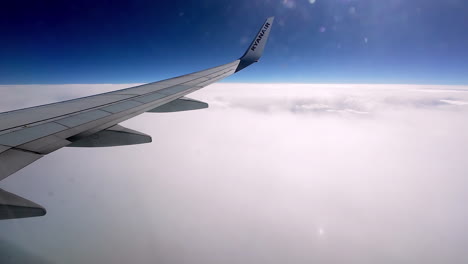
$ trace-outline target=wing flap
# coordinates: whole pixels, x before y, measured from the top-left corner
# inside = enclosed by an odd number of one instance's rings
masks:
[[[1,180],[12,174],[42,157],[42,155],[35,153],[30,152],[16,149],[10,149],[0,153],[0,180]]]
[[[111,94],[102,94],[62,102],[28,108],[2,113],[0,113],[0,131],[2,131],[35,123],[63,116],[68,115],[109,104],[124,100],[132,97],[131,95]]]
[[[0,144],[13,147],[44,137],[67,129],[67,127],[54,122],[46,123],[18,130],[8,133],[0,135]]]
[[[50,135],[45,137],[16,147],[18,149],[24,150],[43,155],[48,154],[65,146],[71,143],[67,140],[60,137],[56,135]]]
[[[119,103],[115,104],[102,108],[103,111],[109,112],[113,114],[117,113],[134,108],[141,106],[143,103],[133,100],[128,100],[130,101],[126,101]]]
[[[99,110],[93,110],[77,114],[64,118],[55,121],[55,123],[57,123],[67,127],[68,128],[74,127],[94,121],[111,115],[111,113],[104,111],[97,109]]]

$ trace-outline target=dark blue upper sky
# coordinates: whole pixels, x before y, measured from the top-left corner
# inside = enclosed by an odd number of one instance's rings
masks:
[[[401,83],[468,84],[468,2],[462,0],[280,0],[128,1],[86,1],[20,0],[3,2],[1,6],[0,25],[0,84],[88,83],[115,83],[148,82],[183,74],[228,62],[239,58],[267,16],[277,17],[262,61],[225,81],[234,82]]]

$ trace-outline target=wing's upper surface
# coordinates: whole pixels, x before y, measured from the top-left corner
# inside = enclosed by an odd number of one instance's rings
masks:
[[[233,74],[238,71],[257,61],[261,55],[270,31],[273,18],[268,18],[244,55],[239,59],[223,65],[181,76],[165,80],[97,95],[56,103],[6,112],[0,114],[0,181],[17,171],[47,154],[66,146],[83,146],[85,140],[87,144],[94,144],[98,146],[109,146],[109,140],[125,140],[126,136],[130,134],[144,138],[143,142],[148,142],[147,135],[139,134],[133,134],[124,128],[116,125],[123,121],[145,112],[161,112],[161,106],[179,99],[176,103],[172,103],[170,107],[165,107],[163,112],[183,104],[191,104],[194,110],[206,106],[201,102],[180,98],[186,95]],[[2,209],[7,208],[0,194],[0,220]],[[106,139],[99,140],[99,137],[111,137]]]

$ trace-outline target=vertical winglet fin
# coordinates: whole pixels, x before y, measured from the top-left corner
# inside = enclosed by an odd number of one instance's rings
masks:
[[[244,54],[240,59],[240,62],[235,72],[237,72],[250,65],[258,61],[262,54],[270,33],[274,17],[269,17],[262,26],[254,39],[249,47]]]

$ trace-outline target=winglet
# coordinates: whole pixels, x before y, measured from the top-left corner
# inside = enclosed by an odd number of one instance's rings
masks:
[[[269,17],[262,26],[254,39],[249,47],[244,54],[240,59],[240,62],[235,72],[237,72],[250,65],[258,61],[262,54],[270,33],[274,17]]]

